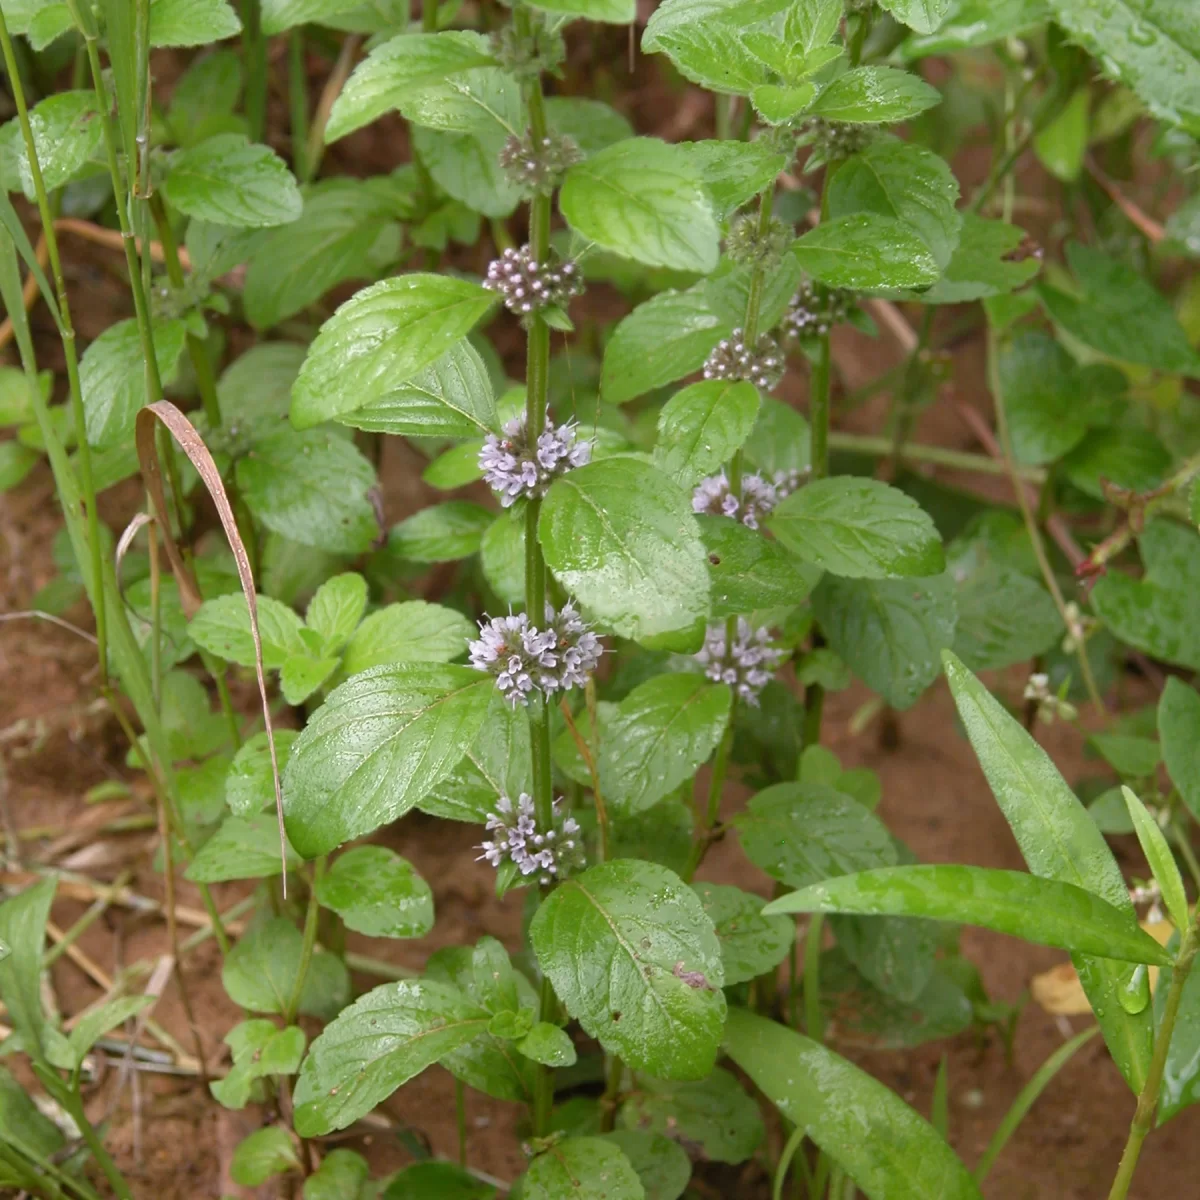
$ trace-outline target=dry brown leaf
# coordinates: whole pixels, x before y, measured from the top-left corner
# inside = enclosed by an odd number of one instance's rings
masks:
[[[218,469],[199,433],[184,414],[171,402],[162,399],[140,410],[136,425],[136,445],[143,478],[152,501],[168,558],[175,576],[184,613],[190,620],[202,602],[196,583],[173,538],[163,487],[155,435],[155,421],[161,421],[187,455],[212,498],[235,560],[240,581],[247,604],[255,653],[255,666],[272,766],[281,854],[283,891],[286,898],[286,838],[283,815],[281,787],[266,681],[257,609],[256,588],[249,559]]]

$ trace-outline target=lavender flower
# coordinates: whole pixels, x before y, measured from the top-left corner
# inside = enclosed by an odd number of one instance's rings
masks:
[[[575,467],[585,465],[590,461],[593,443],[589,440],[578,440],[574,424],[553,425],[548,423],[533,446],[529,444],[525,419],[521,416],[506,423],[501,435],[489,434],[480,452],[478,462],[487,483],[499,495],[502,507],[510,507],[520,496],[539,497],[544,495],[553,479]]]
[[[738,520],[751,529],[758,529],[760,522],[770,514],[782,499],[798,488],[801,478],[800,471],[777,471],[770,482],[756,473],[742,476],[742,494],[740,499],[734,494],[724,471],[701,481],[693,490],[693,512],[727,516]]]
[[[483,286],[500,294],[508,310],[523,317],[549,306],[563,307],[584,289],[574,261],[567,259],[556,262],[537,263],[530,246],[526,245],[517,250],[510,248],[489,264]]]
[[[744,331],[738,327],[732,331],[730,338],[721,340],[705,362],[703,370],[704,379],[748,380],[763,391],[770,391],[781,381],[786,367],[784,357],[779,347],[769,335],[761,334],[751,348],[744,340]]]
[[[496,812],[487,814],[486,829],[498,836],[479,844],[482,852],[477,861],[485,860],[498,869],[506,859],[511,860],[523,876],[538,875],[538,882],[546,885],[585,864],[579,823],[571,816],[563,817],[560,799],[553,802],[553,827],[547,830],[538,830],[532,796],[521,792],[515,806],[509,797],[500,795]]]
[[[771,644],[769,631],[764,627],[753,631],[745,618],[738,617],[737,636],[730,647],[724,622],[709,626],[703,648],[693,657],[705,666],[705,675],[712,680],[725,683],[733,688],[737,697],[754,708],[759,706],[759,695],[785,656],[785,651]]]
[[[785,336],[799,340],[805,338],[827,334],[833,326],[846,320],[852,307],[851,293],[845,290],[828,288],[805,279],[799,286],[780,324]]]
[[[480,625],[480,638],[469,645],[470,664],[477,669],[495,675],[498,688],[511,705],[527,704],[533,691],[540,690],[545,696],[583,686],[598,664],[603,648],[598,638],[583,621],[573,606],[569,603],[556,613],[552,606],[546,605],[546,628],[542,630],[529,624],[527,615],[519,614],[490,619]]]

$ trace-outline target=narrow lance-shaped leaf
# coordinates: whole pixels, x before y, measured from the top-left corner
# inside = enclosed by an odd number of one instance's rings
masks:
[[[961,718],[990,785],[1033,874],[1059,880],[1092,892],[1131,917],[1134,911],[1121,873],[1097,826],[1039,745],[951,652],[942,655],[947,676]],[[1148,1009],[1130,1014],[1120,1002],[1130,970],[1109,958],[1075,954],[1072,958],[1115,1061],[1134,1092],[1141,1092],[1152,1054],[1152,1020]]]
[[[1190,919],[1184,886],[1174,855],[1160,827],[1146,807],[1130,788],[1123,786],[1121,790],[1140,844],[1160,889],[1172,920],[1181,932],[1188,927]]]
[[[766,906],[763,913],[824,912],[906,916],[975,924],[1041,944],[1135,962],[1168,965],[1172,957],[1128,915],[1080,887],[1019,872],[958,865],[921,865],[874,869],[828,880],[776,899]]]
[[[735,1007],[729,1013],[725,1037],[725,1051],[786,1118],[804,1129],[813,1142],[844,1168],[859,1187],[876,1200],[980,1200],[980,1191],[962,1162],[935,1129],[887,1087],[826,1047],[780,1024]]]

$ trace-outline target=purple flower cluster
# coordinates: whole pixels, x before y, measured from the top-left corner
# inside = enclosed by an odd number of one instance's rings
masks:
[[[497,837],[483,841],[479,847],[483,852],[479,857],[498,869],[507,858],[515,864],[522,876],[538,874],[540,883],[546,885],[583,865],[584,857],[579,823],[572,817],[562,817],[560,799],[553,803],[554,819],[553,827],[543,831],[538,830],[532,797],[527,793],[521,793],[515,806],[509,797],[500,795],[496,812],[487,814],[486,829]]]
[[[743,329],[733,329],[728,339],[722,339],[710,354],[703,367],[704,379],[747,380],[763,391],[771,391],[781,380],[786,368],[785,357],[776,342],[767,334],[760,335],[752,348],[745,342]]]
[[[508,179],[526,194],[549,194],[559,185],[566,170],[582,160],[583,156],[576,142],[566,135],[549,134],[536,143],[530,132],[521,137],[510,135],[499,155],[499,161]]]
[[[693,512],[727,516],[739,520],[751,529],[759,528],[760,521],[766,518],[783,499],[798,488],[801,478],[800,471],[777,471],[770,482],[756,473],[742,476],[742,494],[740,500],[734,493],[724,471],[703,480],[695,487],[692,500]]]
[[[805,279],[800,285],[781,321],[781,326],[786,336],[799,339],[826,335],[835,324],[843,322],[848,318],[852,306],[851,293],[845,290],[828,288]]]
[[[732,644],[728,643],[725,623],[711,625],[707,631],[703,648],[694,657],[704,665],[707,678],[729,685],[741,701],[758,708],[758,697],[785,656],[785,651],[771,644],[769,631],[764,627],[753,631],[745,618],[738,617],[737,635]]]
[[[548,423],[533,446],[529,443],[525,418],[519,417],[505,423],[501,435],[488,434],[477,460],[485,481],[498,495],[503,507],[508,508],[520,497],[539,497],[544,495],[553,479],[573,468],[590,463],[593,443],[589,440],[578,440],[574,424],[553,425]]]
[[[588,677],[595,670],[604,649],[595,633],[584,623],[576,609],[569,603],[556,612],[551,605],[546,605],[546,627],[540,630],[529,624],[527,614],[512,614],[480,623],[480,638],[471,643],[469,649],[470,664],[477,669],[495,675],[498,688],[511,705],[526,704],[536,688],[546,696],[586,685]]]
[[[583,291],[583,284],[574,262],[568,258],[556,263],[539,263],[528,244],[517,250],[510,247],[489,264],[483,286],[499,294],[510,311],[523,317],[549,306],[565,307],[569,300]]]

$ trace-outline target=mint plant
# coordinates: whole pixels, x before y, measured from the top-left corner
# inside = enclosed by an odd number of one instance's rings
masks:
[[[722,1164],[742,1167],[747,1196],[972,1198],[1038,1094],[1097,1029],[1137,1104],[1109,1200],[1126,1198],[1150,1130],[1200,1098],[1198,932],[1183,871],[1200,887],[1191,823],[1200,820],[1200,647],[1189,610],[1200,559],[1197,290],[1200,28],[1179,0],[983,4],[968,0],[664,0],[640,28],[632,0],[545,0],[502,7],[376,3],[195,0],[0,3],[0,42],[16,114],[0,128],[0,284],[15,361],[0,368],[0,489],[17,488],[46,456],[63,514],[57,578],[34,607],[58,619],[85,593],[94,618],[98,696],[115,715],[154,802],[174,973],[186,1003],[197,984],[175,926],[179,878],[197,889],[222,956],[221,986],[244,1017],[194,1056],[214,1104],[264,1114],[229,1169],[248,1188],[278,1177],[304,1199],[443,1196],[657,1200],[713,1194]],[[0,1070],[0,1184],[34,1196],[65,1197],[133,1193],[82,1099],[91,1056],[117,1025],[146,1020],[155,996],[128,973],[69,1023],[43,1003],[43,947],[56,887],[53,873],[0,904],[0,989],[18,1050],[72,1131],[48,1119],[14,1074]],[[946,1074],[929,1120],[839,1050],[841,1042],[900,1049],[1016,1021],[958,949],[962,923],[1067,951],[1096,1021],[1050,1056],[971,1169],[946,1140]],[[826,698],[858,681],[873,695],[851,724],[889,730],[941,677],[1029,870],[923,863],[880,819],[881,780],[823,745]],[[521,944],[440,945],[417,971],[346,952],[346,931],[378,940],[436,936],[437,887],[379,838],[414,811],[469,827],[499,899],[525,913]],[[335,1138],[433,1067],[456,1080],[459,1161],[425,1155],[389,1178]],[[666,141],[633,126],[569,51],[615,46],[604,26],[625,26],[660,76],[700,97],[716,136]],[[916,441],[919,415],[938,402],[958,336],[981,343],[996,429],[970,409],[982,454]],[[120,250],[131,312],[79,347],[67,237]],[[519,1107],[524,1171],[496,1182],[472,1163],[464,1089]],[[1033,735],[1050,722],[1074,723],[1101,770],[1073,791]],[[1065,200],[1044,250],[1025,229],[1021,171],[1034,160]],[[1167,163],[1187,193],[1160,225],[1127,194],[1132,169]],[[393,442],[445,498],[390,520]],[[102,523],[96,496],[140,474],[147,510],[121,533]],[[843,361],[863,335],[900,348],[897,366],[855,389]],[[761,872],[757,892],[709,878],[721,840]],[[973,185],[951,165],[977,128],[992,130],[991,168]],[[860,400],[887,392],[886,418],[871,434],[837,428]],[[363,178],[359,151],[380,121],[391,169]],[[248,883],[237,937],[210,888]],[[1134,835],[1147,865],[1127,878],[1105,838]],[[1133,671],[1160,687],[1156,704],[1122,694]],[[286,129],[268,103],[272,73],[286,75]],[[951,487],[934,474],[946,468],[1008,490]],[[235,698],[241,677],[258,683],[261,713]],[[362,991],[350,971],[365,967],[389,981]],[[166,87],[155,76],[169,53],[182,72]]]

